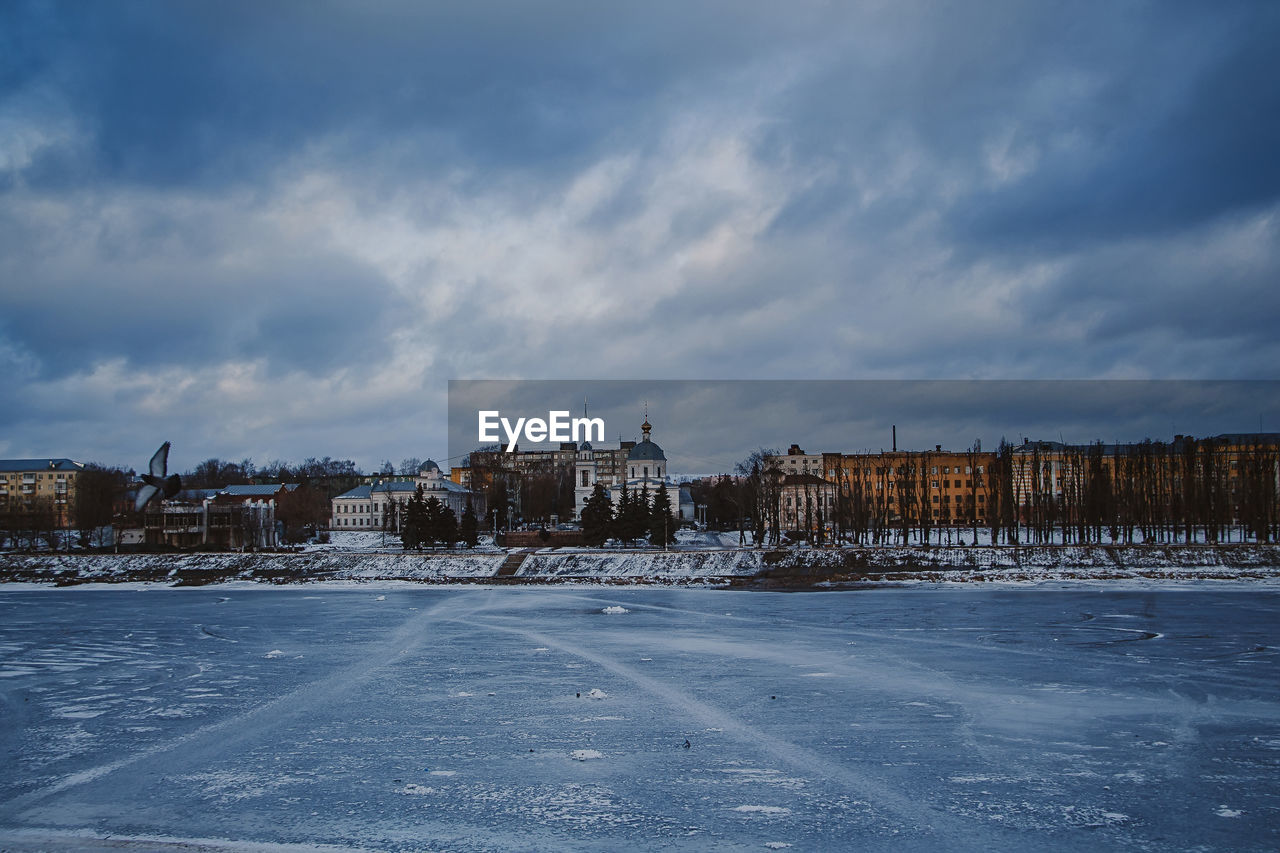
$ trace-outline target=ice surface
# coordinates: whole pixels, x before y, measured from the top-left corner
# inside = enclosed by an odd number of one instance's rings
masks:
[[[1273,850],[1280,846],[1280,591],[1204,582],[1167,590],[1077,584],[1067,588],[924,588],[793,594],[681,589],[409,587],[362,588],[0,589],[0,850],[67,850],[109,845],[151,849],[290,849],[323,845],[393,850],[739,849],[1156,849]]]

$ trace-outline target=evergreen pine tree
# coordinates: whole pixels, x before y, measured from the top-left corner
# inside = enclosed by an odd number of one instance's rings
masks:
[[[470,500],[468,500],[466,507],[462,516],[459,528],[459,537],[467,548],[474,548],[478,543],[478,520]]]
[[[630,544],[626,527],[626,520],[631,512],[632,498],[626,482],[623,479],[618,504],[613,513],[612,531],[613,536],[625,544]]]
[[[438,533],[440,543],[447,548],[453,548],[458,539],[458,520],[453,510],[441,501],[438,516]]]
[[[633,542],[647,535],[649,529],[650,507],[649,491],[646,482],[640,494],[634,497],[624,524],[627,530],[627,538]]]
[[[425,504],[424,521],[422,535],[423,542],[433,547],[443,541],[445,531],[442,526],[442,505],[436,496],[432,495],[426,499]]]
[[[425,509],[422,487],[419,485],[407,503],[401,525],[401,532],[402,544],[405,549],[420,549],[422,544],[423,528]]]
[[[655,545],[663,545],[673,543],[675,539],[676,523],[672,513],[671,503],[667,489],[663,486],[659,486],[656,492],[649,515],[649,528],[650,542]]]
[[[597,482],[591,494],[584,503],[580,517],[584,542],[593,547],[601,547],[608,538],[613,520],[612,507],[601,483]]]

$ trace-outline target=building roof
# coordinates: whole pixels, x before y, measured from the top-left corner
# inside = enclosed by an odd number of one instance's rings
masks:
[[[218,489],[204,489],[183,489],[172,499],[176,502],[198,503],[216,497],[220,490]]]
[[[428,479],[422,484],[424,492],[429,495],[434,492],[470,493],[471,490],[464,486],[449,479],[443,478],[437,479]]]
[[[1039,440],[1028,440],[1012,449],[1014,453],[1031,453],[1037,450],[1044,452],[1062,452],[1069,446],[1059,441]]]
[[[271,496],[276,494],[282,489],[288,492],[292,492],[298,488],[298,484],[291,483],[287,484],[244,484],[230,485],[218,491],[223,494],[240,497],[245,496]]]
[[[389,480],[372,485],[362,485],[335,497],[334,499],[369,499],[374,492],[388,494],[413,494],[419,485],[417,481]],[[471,494],[471,490],[462,485],[446,479],[431,479],[422,484],[425,497],[435,493],[446,492],[462,494]]]
[[[1275,446],[1280,445],[1280,433],[1272,432],[1258,433],[1224,433],[1215,438],[1225,441],[1228,445],[1241,446],[1257,445],[1262,446]]]
[[[335,497],[334,500],[343,499],[369,499],[372,486],[366,485],[362,485]]]
[[[794,474],[786,474],[783,478],[782,484],[784,487],[789,486],[829,485],[828,481],[817,475],[810,473],[798,473]]]
[[[38,458],[36,459],[14,459],[0,460],[0,472],[70,471],[79,471],[85,467],[83,463],[64,458]]]
[[[665,455],[659,445],[647,438],[636,444],[630,451],[628,455],[628,461],[666,461]]]
[[[412,493],[416,491],[417,485],[414,481],[408,480],[396,480],[392,481],[385,481],[370,487],[372,491],[387,493]]]

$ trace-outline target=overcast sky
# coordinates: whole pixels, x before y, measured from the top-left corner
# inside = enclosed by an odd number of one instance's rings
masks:
[[[1280,349],[1280,4],[1268,2],[676,2],[670,3],[12,2],[0,7],[0,457],[57,456],[138,466],[167,438],[179,470],[207,458],[351,457],[360,465],[447,454],[446,380],[470,378],[1277,378]]]
[[[889,451],[893,447],[895,426],[898,449],[963,451],[975,445],[994,451],[1002,438],[1016,444],[1028,438],[1081,444],[1137,442],[1145,438],[1168,441],[1178,434],[1202,437],[1231,432],[1280,431],[1280,380],[910,380],[796,380],[456,381],[449,385],[449,459],[458,459],[478,445],[479,411],[499,411],[513,430],[519,417],[548,419],[551,411],[569,411],[569,419],[582,416],[585,402],[590,416],[604,420],[604,444],[588,436],[596,447],[617,447],[620,440],[639,440],[647,408],[653,440],[664,450],[673,476],[733,473],[736,464],[761,447],[784,453],[794,443],[807,453]],[[518,439],[521,450],[536,447],[525,438]],[[501,426],[495,433],[507,442]]]

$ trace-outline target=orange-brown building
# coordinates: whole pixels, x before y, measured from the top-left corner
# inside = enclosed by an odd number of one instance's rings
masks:
[[[893,524],[905,518],[915,524],[925,519],[932,526],[966,526],[985,523],[987,507],[992,501],[990,471],[996,454],[979,450],[947,451],[937,444],[932,451],[893,451],[873,453],[834,453],[806,454],[796,445],[792,445],[787,454],[767,458],[785,479],[814,475],[830,485],[829,506],[822,514],[823,524],[841,526],[856,514],[864,518],[875,518],[882,524]],[[787,529],[804,529],[804,512],[788,517],[785,492],[782,510],[784,519],[792,518],[798,525]],[[797,492],[814,483],[797,479],[791,487],[783,486]],[[814,499],[806,497],[811,507]]]

